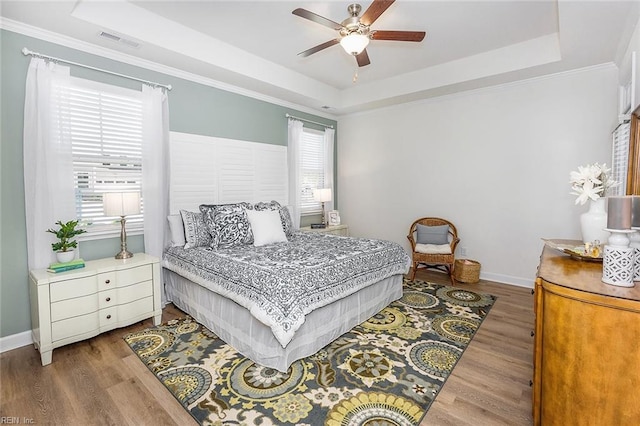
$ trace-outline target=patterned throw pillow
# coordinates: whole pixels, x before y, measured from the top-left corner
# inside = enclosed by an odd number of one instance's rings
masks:
[[[211,236],[203,220],[203,214],[196,212],[192,212],[184,210],[180,210],[184,227],[184,231],[186,243],[183,248],[207,247],[211,245]]]
[[[253,244],[253,236],[249,222],[244,209],[254,209],[250,203],[241,202],[241,203],[218,205],[201,205],[200,210],[202,213],[208,230],[212,238],[211,247],[217,247],[226,248],[235,246],[241,244]]]
[[[254,205],[254,210],[260,211],[269,210],[275,210],[279,211],[281,221],[284,232],[287,237],[291,236],[293,232],[293,226],[291,217],[288,209],[276,201],[274,200],[267,203],[265,202],[259,202]]]

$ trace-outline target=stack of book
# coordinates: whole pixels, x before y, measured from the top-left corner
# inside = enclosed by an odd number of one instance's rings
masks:
[[[54,273],[62,272],[81,268],[85,267],[85,263],[83,259],[77,259],[72,261],[63,263],[52,263],[47,270],[48,271]]]

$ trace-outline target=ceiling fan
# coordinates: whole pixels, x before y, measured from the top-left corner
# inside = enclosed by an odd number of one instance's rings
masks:
[[[412,31],[374,30],[369,27],[380,17],[395,0],[375,0],[360,18],[361,6],[358,4],[350,4],[347,9],[351,16],[338,23],[305,9],[300,8],[294,9],[293,14],[339,31],[339,37],[321,44],[299,53],[300,56],[305,57],[337,44],[341,45],[347,53],[355,56],[358,66],[362,67],[371,64],[366,49],[370,40],[408,41],[413,42],[421,42],[427,34],[423,31]]]

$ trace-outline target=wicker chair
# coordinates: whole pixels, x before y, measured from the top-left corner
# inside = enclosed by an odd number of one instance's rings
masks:
[[[412,265],[411,280],[414,280],[418,266],[421,264],[426,268],[432,268],[441,270],[447,273],[451,280],[452,285],[455,285],[454,275],[455,255],[455,249],[460,240],[457,235],[457,229],[452,223],[444,219],[433,217],[425,217],[415,221],[411,226],[407,237],[411,244],[412,252]],[[449,225],[449,233],[448,237],[451,248],[451,254],[431,254],[416,252],[416,237],[418,224],[426,226],[432,226]]]

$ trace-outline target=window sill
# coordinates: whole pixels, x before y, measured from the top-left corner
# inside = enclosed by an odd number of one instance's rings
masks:
[[[79,235],[76,239],[79,242],[97,240],[104,239],[120,237],[121,229],[118,225],[118,227],[111,227],[91,230],[84,234]],[[130,236],[143,235],[145,231],[141,228],[136,228],[132,229],[127,229],[125,234],[129,237]]]

